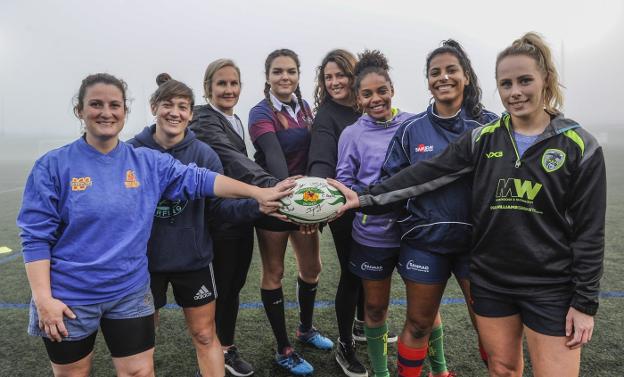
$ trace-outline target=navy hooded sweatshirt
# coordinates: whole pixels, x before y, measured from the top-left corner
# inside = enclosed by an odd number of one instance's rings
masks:
[[[258,203],[252,199],[235,199],[208,198],[189,201],[173,201],[161,199],[157,207],[147,251],[150,272],[175,272],[194,271],[207,267],[213,260],[213,248],[212,237],[208,229],[210,222],[220,222],[226,220],[231,223],[246,223],[262,217]],[[183,140],[172,148],[166,150],[156,143],[153,137],[155,125],[148,127],[127,142],[136,147],[145,147],[169,154],[184,164],[193,164],[223,174],[223,167],[215,151],[195,137],[194,131],[188,130]]]

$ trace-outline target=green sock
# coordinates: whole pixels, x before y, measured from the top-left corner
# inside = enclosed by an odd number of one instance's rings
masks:
[[[443,326],[441,323],[439,327],[433,328],[429,338],[428,357],[429,363],[433,374],[438,374],[446,372],[448,370],[447,368],[444,351],[444,335]]]
[[[367,348],[374,375],[374,377],[390,377],[390,375],[387,364],[387,345],[388,327],[386,322],[382,326],[375,328],[371,328],[365,325],[364,330],[367,340]]]

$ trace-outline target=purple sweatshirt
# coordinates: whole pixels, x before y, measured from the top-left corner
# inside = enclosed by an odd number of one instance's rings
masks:
[[[338,144],[338,161],[336,169],[336,179],[351,188],[363,188],[380,180],[381,169],[389,144],[400,124],[405,120],[413,115],[393,109],[394,118],[387,122],[378,122],[366,114],[360,117],[353,125],[346,128],[341,135]],[[367,215],[357,212],[354,220],[352,234],[354,240],[362,245],[381,248],[398,247],[400,243],[400,232],[396,222],[396,214],[392,213],[381,215]]]

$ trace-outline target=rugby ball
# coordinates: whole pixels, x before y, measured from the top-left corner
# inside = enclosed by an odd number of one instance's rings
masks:
[[[313,177],[304,177],[296,180],[296,185],[290,195],[281,199],[282,206],[279,211],[294,222],[304,224],[312,224],[331,220],[335,215],[338,209],[347,202],[340,191],[327,183],[325,179]]]

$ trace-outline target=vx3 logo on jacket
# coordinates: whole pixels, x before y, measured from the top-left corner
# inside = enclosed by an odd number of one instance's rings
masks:
[[[497,186],[495,196],[495,205],[490,206],[490,210],[514,210],[525,211],[540,214],[544,213],[534,207],[534,200],[542,188],[542,184],[540,183],[514,178],[499,179]]]

